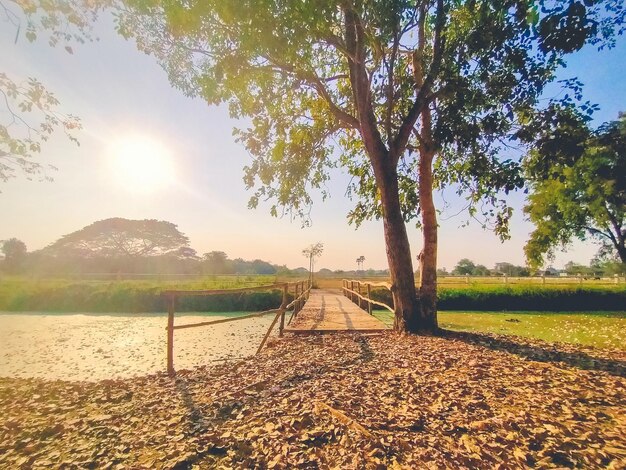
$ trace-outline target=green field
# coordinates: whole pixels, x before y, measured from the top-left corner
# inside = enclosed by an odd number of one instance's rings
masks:
[[[457,331],[481,332],[512,335],[539,339],[550,342],[561,342],[586,345],[603,348],[614,348],[626,350],[626,312],[588,312],[584,313],[552,312],[453,312],[438,312],[439,324],[442,328]],[[374,315],[389,325],[393,325],[393,315],[387,311],[375,311]]]
[[[548,277],[511,277],[487,276],[483,277],[447,276],[438,276],[438,289],[461,288],[494,287],[504,287],[509,286],[513,287],[562,288],[574,288],[578,287],[589,288],[626,288],[626,278],[623,276],[619,278],[609,277],[598,279],[593,278],[563,277],[554,276]],[[315,282],[320,288],[341,288],[343,279],[332,277],[316,277]],[[389,282],[389,278],[383,277],[362,277],[354,280],[359,280],[363,282]]]
[[[161,292],[168,289],[190,290],[230,289],[271,285],[276,282],[275,276],[208,276],[203,278],[172,280],[165,279],[109,281],[95,280],[41,279],[18,277],[3,277],[0,281],[0,311],[84,312],[164,312],[166,308]],[[260,309],[273,308],[280,304],[281,293],[273,291],[244,294],[215,295],[210,297],[189,297],[179,300],[177,311],[247,311]]]

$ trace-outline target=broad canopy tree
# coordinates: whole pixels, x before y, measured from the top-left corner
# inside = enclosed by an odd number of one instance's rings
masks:
[[[189,239],[177,229],[176,225],[170,222],[151,219],[139,220],[132,220],[121,218],[111,218],[95,222],[79,230],[66,235],[42,250],[42,254],[57,256],[78,256],[84,258],[133,258],[169,255],[188,258],[195,257],[195,252],[189,246]]]
[[[200,96],[210,104],[227,103],[233,117],[243,120],[235,135],[255,158],[245,170],[245,184],[255,190],[249,205],[255,208],[260,201],[272,200],[272,214],[291,213],[307,217],[312,188],[319,188],[324,196],[330,168],[341,166],[355,177],[348,191],[356,203],[348,218],[357,225],[366,219],[382,218],[396,310],[395,328],[404,331],[436,331],[437,216],[432,191],[450,185],[467,196],[472,214],[485,202],[497,233],[505,239],[511,211],[499,195],[523,185],[518,161],[501,157],[502,151],[539,109],[539,98],[566,56],[589,42],[610,45],[615,33],[622,30],[625,9],[621,1],[554,1],[500,0],[494,1],[406,0],[230,0],[142,1],[126,0],[117,13],[119,33],[135,40],[141,50],[158,58],[173,84],[189,96]],[[419,257],[421,284],[417,298],[406,223],[414,220],[423,230],[423,247]]]
[[[574,238],[584,240],[590,237],[601,243],[601,252],[626,265],[626,115],[621,114],[618,120],[604,124],[596,131],[591,131],[582,117],[572,112],[562,111],[557,113],[558,119],[545,119],[538,145],[526,162],[527,176],[531,191],[525,211],[536,227],[524,249],[530,265],[537,268],[543,265],[545,256],[552,258],[555,249],[567,246]],[[568,136],[568,145],[564,145],[562,135]]]

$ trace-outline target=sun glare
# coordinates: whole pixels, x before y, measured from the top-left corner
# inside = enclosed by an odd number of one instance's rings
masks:
[[[172,184],[174,180],[174,164],[169,150],[164,144],[153,138],[139,135],[123,137],[112,144],[108,152],[108,159],[115,181],[126,189],[132,192],[153,193]]]

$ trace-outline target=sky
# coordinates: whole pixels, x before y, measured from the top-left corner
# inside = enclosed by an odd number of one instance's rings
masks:
[[[77,134],[79,147],[57,132],[46,144],[38,158],[40,162],[56,166],[52,182],[29,181],[21,175],[0,185],[0,240],[15,237],[24,241],[31,252],[95,221],[111,217],[135,219],[152,218],[174,222],[200,254],[215,250],[226,252],[230,258],[261,259],[292,268],[308,264],[300,251],[316,241],[324,243],[324,253],[316,266],[332,269],[355,269],[358,256],[365,256],[364,268],[385,269],[387,265],[381,220],[364,223],[358,230],[348,225],[346,216],[353,204],[344,196],[349,177],[337,169],[328,187],[332,197],[324,201],[316,194],[311,216],[312,225],[303,229],[301,221],[269,216],[269,203],[251,211],[246,206],[251,195],[243,183],[243,167],[252,160],[244,148],[233,140],[232,129],[235,124],[224,107],[211,107],[199,99],[188,98],[170,86],[166,75],[153,58],[138,52],[134,44],[115,34],[108,20],[101,20],[94,30],[100,41],[74,46],[72,55],[61,47],[51,48],[44,39],[31,44],[22,36],[16,39],[15,27],[0,17],[0,70],[16,81],[37,76],[60,101],[62,112],[80,116],[84,130]],[[444,199],[453,203],[440,216],[438,266],[451,270],[462,257],[490,267],[503,261],[524,265],[523,246],[533,228],[523,217],[524,194],[514,194],[508,198],[515,211],[511,224],[511,239],[501,243],[497,237],[474,222],[465,227],[466,215],[456,215],[460,204],[451,193],[437,196],[437,207],[442,210]],[[561,78],[578,77],[585,85],[585,98],[600,105],[593,124],[616,119],[619,111],[626,110],[626,39],[621,37],[616,48],[600,52],[589,46],[568,61],[568,68],[559,73]],[[557,268],[571,260],[586,265],[598,248],[593,244],[576,242],[553,263]],[[413,257],[421,250],[420,231],[409,227]],[[136,175],[149,161],[154,169],[146,175]]]

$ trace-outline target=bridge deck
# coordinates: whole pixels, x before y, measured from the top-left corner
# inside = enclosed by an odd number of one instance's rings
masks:
[[[312,290],[308,300],[303,308],[286,328],[284,332],[299,334],[324,333],[343,331],[364,332],[379,332],[389,330],[386,325],[354,304],[339,291],[323,290]]]

